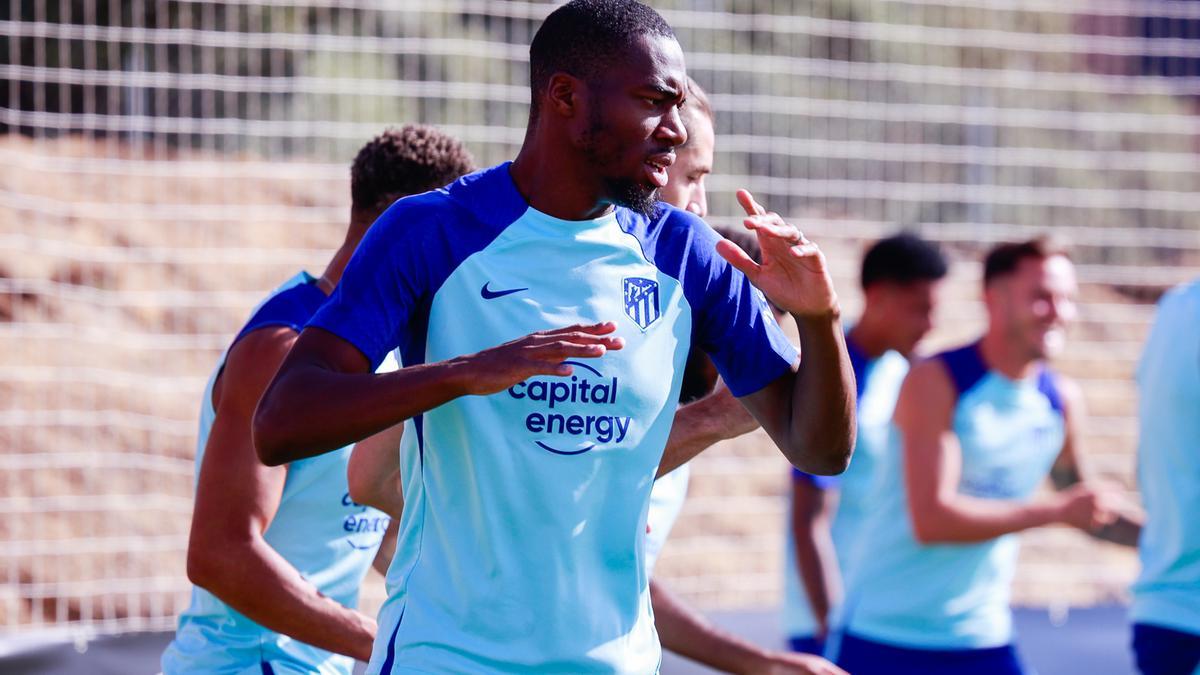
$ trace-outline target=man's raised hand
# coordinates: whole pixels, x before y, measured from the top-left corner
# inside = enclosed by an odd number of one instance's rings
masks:
[[[755,262],[733,242],[724,240],[717,244],[717,252],[739,270],[777,306],[797,316],[818,318],[838,315],[840,309],[823,254],[815,243],[805,237],[799,229],[784,220],[779,214],[766,211],[747,190],[739,190],[736,197],[748,215],[744,221],[745,227],[755,232],[762,252],[762,264]]]
[[[464,385],[467,394],[484,395],[500,392],[535,375],[546,375],[566,377],[572,375],[573,367],[563,362],[575,358],[597,358],[612,350],[620,350],[624,345],[624,339],[611,334],[616,330],[616,324],[610,321],[593,324],[578,324],[551,330],[537,332],[477,353],[456,358],[453,362],[464,368]]]

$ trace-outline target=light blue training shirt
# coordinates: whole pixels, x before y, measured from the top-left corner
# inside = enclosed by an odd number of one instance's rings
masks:
[[[978,543],[922,545],[915,538],[905,489],[903,457],[899,432],[893,427],[877,494],[879,504],[863,528],[859,547],[855,551],[841,623],[855,636],[902,647],[926,649],[971,649],[1004,646],[1012,641],[1010,597],[1019,544],[1015,533]],[[1065,440],[1065,417],[1055,375],[1045,366],[1029,379],[1015,381],[987,368],[976,343],[935,356],[946,368],[958,394],[951,427],[962,450],[962,472],[958,490],[973,497],[1013,501],[1026,501],[1045,479]]]
[[[354,503],[349,497],[346,474],[351,448],[347,447],[319,456],[289,463],[279,508],[264,534],[264,540],[321,593],[350,608],[357,607],[359,587],[376,554],[389,521],[387,514]],[[260,626],[202,588],[193,587],[189,606],[180,615],[176,636],[162,655],[163,674],[208,674],[319,673],[323,675],[349,675],[353,666],[352,658],[313,647]],[[252,331],[269,326],[286,326],[299,332],[326,298],[311,275],[301,272],[271,293],[255,311],[220,360],[209,379],[202,403],[195,464],[198,477],[215,414],[212,402],[213,388],[230,348]]]
[[[843,582],[849,577],[849,565],[866,517],[880,505],[874,493],[879,483],[881,461],[885,460],[892,416],[901,385],[909,369],[908,359],[896,351],[889,351],[872,360],[847,336],[846,343],[856,379],[857,395],[857,438],[850,465],[844,473],[837,477],[815,476],[792,468],[792,480],[808,482],[821,489],[838,490],[836,513],[830,526],[832,542]],[[795,539],[789,516],[786,537],[783,621],[786,636],[790,638],[806,638],[815,635],[817,625],[799,573]],[[830,615],[836,614],[836,608],[831,608]]]
[[[693,337],[710,354],[734,395],[753,393],[788,371],[798,356],[776,324],[760,292],[714,252],[719,236],[695,216],[662,204],[652,219],[620,207],[594,220],[564,221],[530,208],[515,188],[507,163],[465,177],[443,189],[397,201],[368,232],[332,298],[309,323],[352,342],[375,366],[397,345],[406,368],[474,353],[534,332],[580,323],[615,321],[626,345],[599,358],[571,360],[575,373],[566,377],[537,376],[492,395],[459,397],[407,422],[400,453],[406,503],[369,673],[586,672],[655,673],[661,652],[651,614],[644,558],[648,497],[675,411],[685,359]]]
[[[1139,410],[1138,484],[1147,513],[1139,544],[1142,571],[1133,587],[1133,621],[1200,635],[1200,279],[1170,290],[1161,300],[1138,368]]]

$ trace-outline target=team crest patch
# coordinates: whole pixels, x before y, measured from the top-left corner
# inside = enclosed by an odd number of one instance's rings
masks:
[[[660,318],[659,299],[659,285],[657,281],[645,278],[632,277],[623,279],[624,293],[624,304],[626,314],[644,331],[655,321]]]

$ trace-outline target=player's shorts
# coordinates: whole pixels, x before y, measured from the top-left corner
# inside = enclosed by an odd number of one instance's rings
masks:
[[[918,649],[885,644],[846,634],[842,636],[837,665],[855,675],[959,675],[967,673],[971,675],[1029,675],[1030,671],[1024,667],[1012,645],[979,649]]]
[[[1151,624],[1137,623],[1133,627],[1133,647],[1137,666],[1142,675],[1192,675],[1200,671],[1200,635],[1175,630]]]
[[[798,653],[810,654],[820,656],[824,654],[825,648],[825,642],[813,636],[794,636],[789,638],[789,644],[791,651]]]

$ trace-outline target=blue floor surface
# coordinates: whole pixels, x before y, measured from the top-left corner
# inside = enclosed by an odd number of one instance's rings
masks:
[[[1026,661],[1037,669],[1039,675],[1135,675],[1129,648],[1130,634],[1124,607],[1111,606],[1071,611],[1062,623],[1053,623],[1045,609],[1021,609],[1016,612],[1019,648]],[[29,636],[0,636],[0,674],[19,673],[26,675],[152,675],[158,672],[159,655],[172,636],[164,633],[144,633],[117,637],[101,638],[77,646],[59,639],[49,640],[33,639]],[[722,627],[764,646],[778,646],[783,643],[776,610],[714,613],[711,618]],[[697,675],[715,672],[668,653],[664,655],[662,675]]]
[[[1052,622],[1050,615],[1045,609],[1024,608],[1016,610],[1015,615],[1018,648],[1026,663],[1037,670],[1038,675],[1136,675],[1130,644],[1131,635],[1125,606],[1104,606],[1093,608],[1072,610],[1063,617],[1061,622]],[[709,617],[723,628],[763,646],[777,647],[783,644],[778,612],[748,611],[715,613]],[[662,668],[663,675],[705,675],[717,672],[666,652]]]

